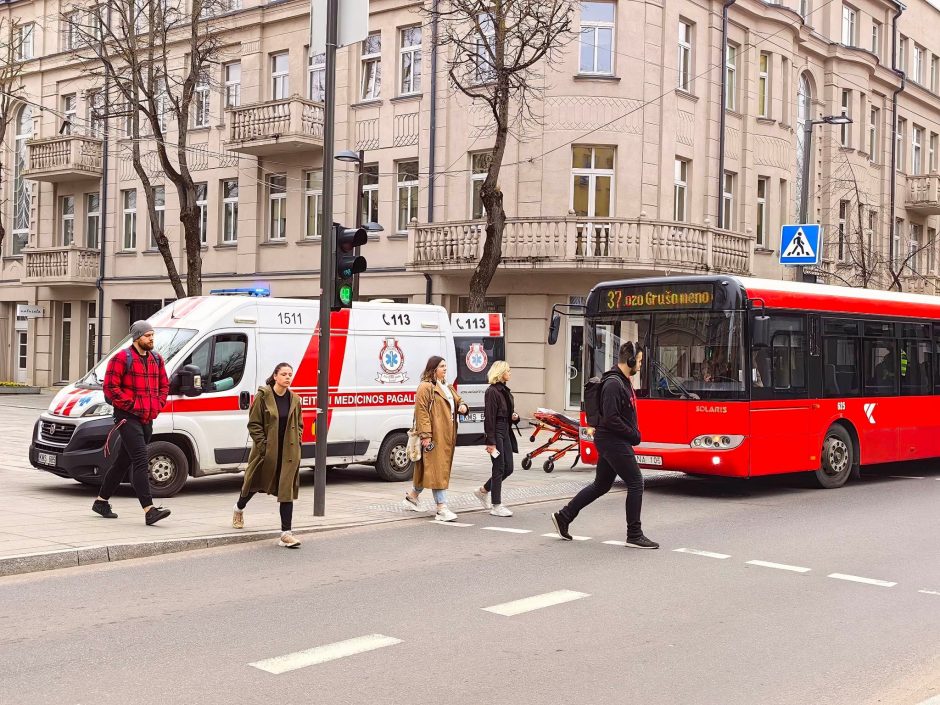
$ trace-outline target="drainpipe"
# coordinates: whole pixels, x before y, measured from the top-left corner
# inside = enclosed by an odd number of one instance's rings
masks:
[[[898,31],[897,24],[900,16],[906,8],[902,3],[896,2],[897,9],[892,22],[892,71],[900,77],[901,82],[898,88],[893,91],[892,100],[892,129],[889,198],[889,262],[893,263],[895,258],[894,245],[894,232],[896,225],[896,207],[895,203],[897,174],[897,136],[898,114],[898,95],[906,89],[906,74],[897,65],[897,43]]]
[[[436,147],[437,77],[439,21],[438,11],[439,7],[439,0],[433,0],[432,12],[431,51],[430,104],[429,163],[427,206],[427,220],[430,224],[435,221],[434,208],[434,184],[436,163],[435,158]],[[430,304],[432,297],[432,280],[429,274],[425,273],[426,282],[425,303]]]
[[[425,304],[432,304],[432,279],[430,275],[424,272],[424,276],[426,280],[426,284],[425,295],[426,299]]]
[[[723,183],[725,168],[725,143],[726,121],[726,89],[727,73],[726,68],[728,37],[728,20],[730,6],[734,4],[736,0],[725,0],[722,9],[722,36],[720,66],[721,72],[720,91],[719,146],[718,189],[717,193],[718,207],[717,223],[719,228],[725,228],[723,209]]]
[[[98,294],[97,302],[96,357],[99,361],[103,356],[103,325],[104,291],[103,284],[105,277],[106,229],[108,207],[109,167],[109,119],[103,119],[104,126],[102,150],[102,173],[99,208],[100,215],[98,241],[99,247],[99,269],[96,287]],[[106,70],[104,87],[105,111],[109,113],[108,100],[110,88],[109,75]],[[107,16],[108,26],[111,26],[112,19],[111,12],[111,6],[109,3]],[[102,31],[102,52],[104,34]]]

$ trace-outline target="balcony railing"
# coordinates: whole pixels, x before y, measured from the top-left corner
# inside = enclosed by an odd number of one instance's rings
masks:
[[[305,100],[296,95],[289,98],[242,106],[228,110],[229,137],[225,147],[230,150],[261,156],[297,150],[323,149],[324,110],[323,104]]]
[[[102,173],[102,139],[76,135],[66,135],[49,138],[27,141],[27,162],[24,176],[33,180],[51,182],[63,182],[99,178]]]
[[[72,246],[44,248],[28,248],[23,250],[26,271],[23,283],[51,285],[94,285],[99,274],[99,250]]]
[[[907,189],[904,207],[920,214],[930,215],[940,213],[940,174],[935,172],[925,175],[911,175],[907,177]]]
[[[641,271],[710,272],[749,275],[753,270],[753,237],[737,232],[677,222],[642,219],[589,219],[572,216],[565,218],[507,218],[502,245],[502,268],[541,268],[561,270],[577,270],[597,268],[626,269]],[[481,220],[412,225],[409,236],[412,254],[411,269],[423,271],[474,267],[479,260],[485,239],[484,224]]]

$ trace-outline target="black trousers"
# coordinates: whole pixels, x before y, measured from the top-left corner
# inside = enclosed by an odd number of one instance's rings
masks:
[[[147,452],[146,447],[152,436],[152,423],[143,424],[135,418],[123,418],[116,421],[116,428],[121,440],[121,450],[104,477],[99,496],[108,501],[130,472],[131,484],[142,507],[145,508],[153,504],[150,485]]]
[[[491,498],[494,505],[502,504],[501,495],[502,482],[514,472],[512,448],[509,436],[510,430],[508,425],[504,427],[500,425],[496,428],[495,446],[499,453],[499,457],[491,459],[492,466],[491,477],[484,485],[484,490],[491,493]]]
[[[281,521],[281,531],[291,531],[292,525],[292,518],[293,502],[280,502],[279,506]],[[251,492],[246,495],[240,495],[236,505],[240,510],[244,510],[250,500],[257,492]]]
[[[641,520],[642,497],[644,485],[642,473],[636,462],[632,448],[626,441],[598,433],[595,437],[595,443],[600,458],[593,483],[582,489],[560,512],[568,521],[574,521],[580,511],[610,490],[617,475],[627,484],[627,494],[625,502],[628,540],[642,537]]]

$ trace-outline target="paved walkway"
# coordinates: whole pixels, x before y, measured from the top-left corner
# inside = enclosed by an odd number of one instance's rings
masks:
[[[104,520],[91,512],[90,506],[96,494],[94,489],[31,467],[27,455],[33,425],[41,410],[47,408],[52,395],[47,393],[36,396],[0,396],[3,429],[0,442],[0,575],[164,553],[275,536],[280,526],[276,501],[266,496],[257,496],[246,510],[246,531],[237,532],[231,528],[232,506],[241,487],[241,474],[190,479],[180,494],[158,502],[172,510],[173,515],[156,526],[146,527],[139,505],[129,486],[122,487],[111,502],[120,519]],[[421,517],[398,506],[408,483],[389,483],[379,480],[371,467],[357,466],[328,473],[326,517],[313,517],[313,471],[302,471],[300,499],[295,505],[294,527],[296,533]],[[571,497],[593,477],[593,467],[580,465],[571,471],[574,456],[568,455],[550,475],[541,470],[541,456],[530,470],[522,470],[517,457],[515,472],[504,488],[504,502],[509,505]],[[489,460],[481,447],[458,448],[449,495],[449,506],[456,512],[481,509],[472,493],[489,475]],[[428,491],[422,499],[429,512],[433,505]],[[525,436],[521,441],[522,451],[533,446]]]

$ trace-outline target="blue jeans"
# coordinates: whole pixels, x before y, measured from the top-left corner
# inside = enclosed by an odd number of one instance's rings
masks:
[[[446,490],[440,489],[431,489],[435,503],[440,504],[446,504]],[[422,487],[414,487],[414,492],[416,496],[419,496],[423,489]]]

